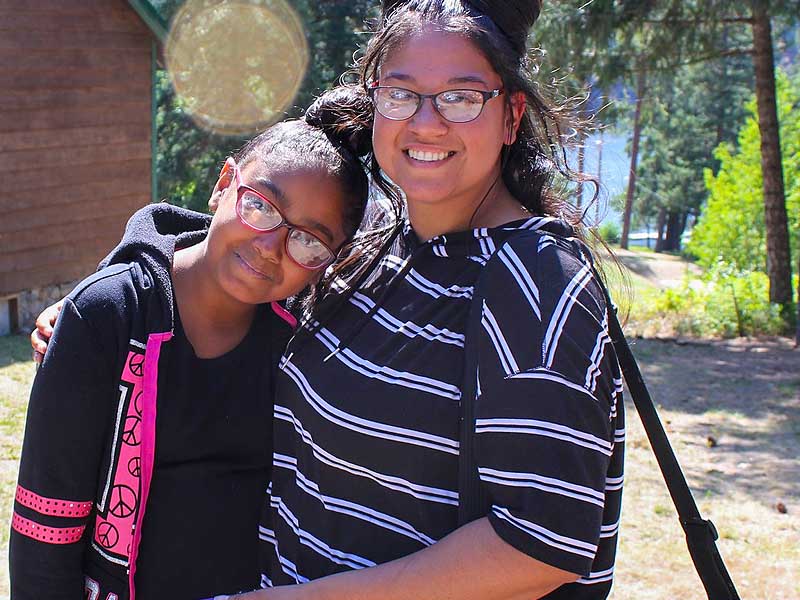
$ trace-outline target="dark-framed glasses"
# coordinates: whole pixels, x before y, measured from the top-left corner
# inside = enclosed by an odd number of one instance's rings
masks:
[[[502,89],[487,91],[468,89],[455,89],[443,91],[435,94],[421,94],[401,87],[373,85],[368,89],[377,112],[387,119],[399,121],[411,118],[418,112],[425,98],[430,98],[436,110],[445,120],[455,123],[465,123],[476,119],[481,113],[486,102],[502,94]]]
[[[242,224],[258,232],[271,232],[285,226],[289,231],[285,243],[285,250],[288,256],[301,267],[312,270],[324,268],[333,262],[336,256],[334,251],[326,243],[313,233],[303,228],[290,224],[285,218],[277,206],[268,198],[256,190],[242,183],[240,169],[230,157],[227,162],[232,167],[237,193],[236,212]]]

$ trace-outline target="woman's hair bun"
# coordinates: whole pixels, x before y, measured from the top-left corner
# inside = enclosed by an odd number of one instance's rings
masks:
[[[529,31],[539,17],[543,2],[542,0],[462,0],[493,20],[507,35],[512,36],[523,35],[527,37]]]
[[[457,0],[465,8],[471,7],[481,14],[489,17],[506,36],[514,48],[522,54],[525,50],[528,33],[538,18],[542,8],[543,0]],[[447,0],[381,0],[382,12],[384,16],[406,4],[411,10],[425,10],[436,9],[447,10]]]
[[[305,120],[308,124],[322,130],[334,144],[345,146],[357,156],[366,156],[372,149],[371,137],[372,133],[373,107],[371,100],[363,88],[353,85],[341,85],[325,92],[316,99],[306,111]]]

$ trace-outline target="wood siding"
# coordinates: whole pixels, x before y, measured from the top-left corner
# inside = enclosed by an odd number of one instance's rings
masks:
[[[151,200],[151,33],[125,0],[0,0],[0,297],[30,289],[78,279],[94,271],[97,263],[119,240],[129,215]]]

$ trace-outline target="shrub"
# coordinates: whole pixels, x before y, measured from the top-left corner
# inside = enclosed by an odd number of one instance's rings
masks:
[[[688,275],[680,287],[663,290],[653,290],[634,300],[631,309],[631,326],[640,333],[651,334],[683,335],[701,337],[726,337],[766,335],[779,335],[787,332],[778,307],[768,301],[768,276],[761,272],[732,272],[728,269],[713,269],[702,276]]]
[[[620,242],[621,234],[620,226],[617,222],[606,220],[600,226],[598,230],[599,235],[607,244],[616,244]]]

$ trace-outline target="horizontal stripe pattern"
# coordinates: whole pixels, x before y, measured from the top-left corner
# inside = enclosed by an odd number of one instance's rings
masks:
[[[447,329],[440,329],[429,323],[421,326],[409,321],[403,322],[381,307],[373,316],[375,320],[392,333],[398,333],[411,338],[418,336],[430,341],[436,341],[462,347],[464,343],[464,334],[452,332]],[[350,297],[350,302],[366,313],[373,309],[376,303],[363,294],[357,292]]]
[[[560,440],[599,452],[607,457],[612,455],[612,444],[600,437],[562,424],[532,419],[516,419],[494,418],[492,419],[476,419],[476,434],[493,433],[502,433],[532,435],[543,436]]]
[[[18,503],[35,511],[41,514],[60,517],[83,518],[89,515],[93,506],[93,502],[89,501],[74,501],[49,498],[39,495],[27,489],[20,485],[18,485],[16,490],[15,499]]]
[[[291,420],[296,432],[300,435],[302,439],[311,449],[315,459],[328,466],[341,471],[341,475],[349,474],[369,479],[377,484],[390,490],[401,492],[422,500],[453,505],[458,505],[458,492],[413,483],[405,479],[381,473],[351,462],[341,459],[314,443],[309,433],[305,431],[300,423],[292,417],[288,420],[284,410],[278,411],[276,406],[275,419],[284,421]],[[279,456],[277,452],[273,456]]]
[[[336,358],[346,366],[360,375],[380,380],[393,385],[397,385],[459,401],[460,391],[457,386],[431,378],[418,375],[411,372],[397,370],[385,365],[380,365],[364,358],[348,348],[341,349],[339,345],[339,339],[331,333],[328,329],[324,327],[315,335],[331,352],[335,352]]]
[[[457,527],[458,429],[467,317],[479,273],[487,277],[487,292],[481,308],[481,326],[475,341],[479,359],[475,433],[479,474],[491,497],[490,521],[502,539],[544,561],[583,576],[570,587],[576,598],[605,598],[611,582],[619,522],[624,426],[621,378],[608,334],[605,302],[587,258],[563,224],[551,218],[534,217],[509,226],[450,234],[420,244],[409,229],[398,249],[383,257],[376,271],[331,318],[289,344],[277,378],[272,487],[260,536],[265,546],[262,585],[269,587],[311,580],[345,570],[366,568],[430,547]],[[530,233],[506,240],[520,229]]]
[[[55,545],[61,545],[72,544],[80,541],[85,530],[85,525],[70,527],[54,527],[45,525],[34,520],[23,517],[15,511],[12,517],[11,528],[20,534],[40,542]]]

